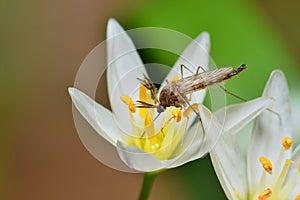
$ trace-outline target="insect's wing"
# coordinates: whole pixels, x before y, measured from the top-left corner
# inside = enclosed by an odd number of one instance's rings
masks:
[[[194,75],[178,80],[177,82],[179,89],[180,92],[184,94],[188,94],[199,90],[204,89],[215,84],[219,83],[223,81],[227,75],[233,71],[232,67],[222,67],[224,68],[220,68],[208,71]]]

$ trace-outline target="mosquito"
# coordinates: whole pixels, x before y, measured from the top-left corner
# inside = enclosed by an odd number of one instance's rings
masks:
[[[152,81],[145,75],[143,79],[138,78],[142,85],[147,88],[150,92],[151,98],[154,102],[154,104],[149,103],[141,101],[135,101],[138,103],[136,107],[139,108],[156,108],[158,114],[155,119],[163,112],[169,107],[173,106],[181,109],[185,108],[189,106],[197,116],[202,126],[203,132],[205,132],[203,125],[202,120],[199,113],[190,103],[191,94],[197,91],[205,89],[214,86],[218,85],[226,93],[231,95],[243,101],[247,101],[234,94],[227,90],[219,84],[235,76],[248,67],[244,64],[240,65],[238,68],[234,69],[231,67],[223,67],[207,71],[205,71],[200,65],[197,69],[195,73],[190,70],[189,68],[182,64],[181,67],[181,79],[169,81],[167,83],[162,89],[159,95],[157,94],[158,90]],[[194,74],[192,75],[183,78],[183,69],[186,69]],[[200,68],[204,72],[199,73]]]

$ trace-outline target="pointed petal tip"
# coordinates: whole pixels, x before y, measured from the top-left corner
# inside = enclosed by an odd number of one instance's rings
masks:
[[[270,77],[270,79],[276,78],[274,79],[280,79],[285,80],[285,76],[283,71],[279,69],[276,69],[272,71]]]
[[[198,42],[208,51],[210,50],[210,37],[209,33],[205,31],[205,32],[200,33],[196,39],[194,39]]]
[[[77,88],[70,87],[69,86],[68,91],[71,97],[72,96],[73,96],[76,89]]]
[[[115,18],[109,18],[108,23],[107,21],[107,25],[108,29],[113,28],[115,26],[120,26],[120,25]]]
[[[264,95],[275,95],[276,92],[278,94],[275,96],[279,97],[279,96],[283,97],[283,93],[279,92],[280,91],[285,92],[285,96],[289,96],[288,89],[288,84],[285,76],[283,71],[276,69],[277,70],[273,70],[270,75],[264,90]]]
[[[112,37],[119,33],[123,32],[125,31],[121,25],[120,25],[116,19],[112,18],[111,17],[108,21],[107,26],[107,39]]]
[[[201,32],[197,38],[197,39],[200,38],[207,41],[210,41],[210,36],[209,32],[205,31]]]

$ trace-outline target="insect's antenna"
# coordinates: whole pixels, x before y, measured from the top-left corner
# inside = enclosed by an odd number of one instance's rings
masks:
[[[141,108],[154,108],[157,106],[143,101],[137,100],[136,102],[139,104],[135,104],[136,107]]]
[[[157,89],[153,82],[144,74],[143,73],[144,78],[143,79],[139,78],[136,79],[139,80],[143,86],[149,90],[151,94],[151,99],[155,101],[153,102],[157,102],[155,103],[159,102],[157,96]]]

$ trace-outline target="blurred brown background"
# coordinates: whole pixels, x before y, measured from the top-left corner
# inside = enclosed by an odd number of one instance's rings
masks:
[[[72,116],[71,101],[67,92],[67,87],[72,86],[77,71],[82,61],[92,48],[105,39],[105,32],[107,19],[113,16],[121,22],[131,10],[138,8],[142,1],[127,0],[123,1],[113,0],[89,0],[41,1],[35,0],[17,1],[0,0],[1,27],[0,31],[1,53],[0,69],[1,93],[1,107],[0,188],[0,199],[14,200],[59,199],[71,200],[88,199],[137,199],[143,176],[118,172],[103,165],[93,158],[81,143],[75,129]],[[296,37],[300,36],[300,30],[297,25],[299,18],[299,7],[279,0],[267,0],[255,2],[265,11],[265,17],[270,20],[291,48],[291,53],[295,55],[299,64],[300,40]],[[183,186],[180,182],[178,171],[172,170],[159,176],[154,186],[151,199],[156,199],[188,197]],[[100,102],[108,106],[107,98],[99,98]]]

